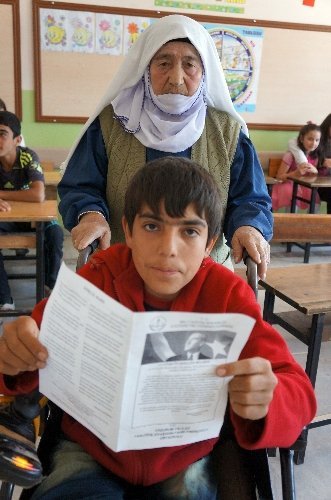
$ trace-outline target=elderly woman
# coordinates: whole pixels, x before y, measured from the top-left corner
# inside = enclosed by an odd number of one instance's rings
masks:
[[[139,38],[130,51],[101,102],[84,127],[80,138],[73,147],[65,164],[66,170],[59,186],[60,204],[59,208],[66,228],[71,231],[74,247],[82,249],[95,239],[99,239],[99,248],[106,248],[111,243],[124,240],[121,225],[123,196],[130,178],[144,162],[166,155],[190,157],[205,167],[216,178],[226,210],[223,224],[225,236],[217,244],[213,256],[219,262],[231,265],[227,241],[233,249],[234,261],[240,262],[244,247],[258,264],[259,276],[264,277],[269,259],[269,246],[267,242],[272,237],[272,220],[270,199],[267,193],[263,173],[253,146],[249,139],[246,124],[233,107],[214,43],[207,31],[196,21],[181,15],[170,15],[152,24]]]

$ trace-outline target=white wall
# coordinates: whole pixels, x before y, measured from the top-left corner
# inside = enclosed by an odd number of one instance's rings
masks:
[[[315,0],[315,7],[311,7],[303,6],[302,0],[247,0],[242,6],[245,10],[244,14],[218,14],[222,17],[232,17],[300,23],[330,25],[331,23],[331,0]],[[21,33],[22,84],[22,90],[34,90],[33,73],[33,34],[32,11],[32,0],[21,0],[20,5]],[[126,8],[133,8],[137,9],[137,0],[61,0],[67,3],[88,4]],[[161,11],[167,11],[175,13],[189,13],[217,15],[216,13],[203,10],[185,10],[162,8]],[[158,10],[154,6],[154,0],[139,0],[139,9]],[[200,0],[199,4],[210,4],[221,5],[222,0]],[[225,2],[224,5],[232,5]],[[234,5],[240,6],[240,4],[231,4]]]

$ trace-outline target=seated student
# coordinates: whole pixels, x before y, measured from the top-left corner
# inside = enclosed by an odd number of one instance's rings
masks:
[[[327,176],[331,175],[331,113],[329,113],[320,125],[321,133],[321,137],[319,149],[320,149],[320,160],[319,175],[323,176]],[[304,166],[307,162],[307,158],[302,150],[298,146],[295,140],[291,139],[288,145],[290,151],[298,164]],[[321,200],[327,202],[327,213],[331,215],[331,188],[327,187],[318,188],[318,192]]]
[[[13,113],[6,111],[0,111],[0,211],[10,211],[10,201],[19,201],[40,202],[44,200],[45,195],[44,178],[38,157],[35,152],[28,148],[20,146],[20,135],[21,127],[19,119]],[[55,221],[46,223],[45,232],[45,283],[48,291],[54,287],[58,271],[61,264],[63,253],[63,230]],[[0,311],[14,310],[15,306],[11,294],[1,252],[0,253]],[[31,231],[31,223],[0,222],[0,234]]]
[[[93,256],[78,273],[125,306],[135,311],[167,310],[212,313],[243,313],[255,318],[256,323],[238,361],[217,366],[215,377],[233,377],[229,384],[230,417],[238,443],[248,449],[291,445],[315,415],[316,403],[314,392],[308,377],[290,353],[285,342],[273,327],[263,321],[259,306],[252,291],[245,281],[209,257],[211,250],[222,230],[220,226],[221,198],[212,175],[189,159],[177,157],[165,157],[146,164],[133,176],[126,192],[123,222],[126,244],[115,244]],[[213,474],[213,450],[219,438],[181,446],[131,451],[114,452],[83,426],[65,413],[62,419],[62,435],[52,457],[51,472],[36,489],[32,499],[73,498],[135,498],[208,500],[216,498],[216,480]],[[34,307],[33,318],[23,317],[6,325],[0,344],[0,392],[9,395],[27,393],[38,388],[38,370],[46,366],[48,354],[46,349],[37,338],[46,300]]]
[[[0,97],[0,111],[7,111],[7,107],[4,101]],[[21,135],[21,139],[20,146],[25,147],[25,143],[24,138],[22,134],[19,135]]]
[[[286,152],[278,169],[276,177],[284,182],[273,186],[272,195],[272,206],[274,211],[283,208],[290,208],[291,204],[293,188],[293,182],[288,179],[288,173],[299,175],[297,176],[312,175],[317,175],[319,163],[319,146],[321,135],[320,127],[314,124],[310,123],[301,128],[298,135],[297,142],[298,147],[307,157],[308,163],[298,164],[290,151]],[[311,194],[311,189],[298,185],[298,196],[310,200]],[[296,204],[299,208],[304,209],[308,207],[308,203],[298,200]]]

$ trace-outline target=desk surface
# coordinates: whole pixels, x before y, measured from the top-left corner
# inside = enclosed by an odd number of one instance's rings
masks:
[[[293,174],[289,173],[288,178],[295,182],[299,184],[310,188],[317,187],[331,187],[331,176],[301,176],[299,177],[293,173]]]
[[[57,186],[61,179],[62,175],[60,171],[56,170],[51,170],[53,171],[45,171],[44,173],[45,185],[48,186]]]
[[[282,183],[282,181],[278,179],[276,179],[276,178],[265,174],[265,180],[267,185],[273,185],[277,184]]]
[[[323,312],[331,312],[331,264],[310,264],[298,265],[281,268],[268,268],[266,279],[258,281],[263,288],[272,292],[278,297],[307,315],[317,314]]]
[[[47,200],[41,203],[33,202],[17,202],[12,201],[10,202],[11,210],[7,212],[0,211],[0,221],[13,222],[40,222],[47,221],[56,220],[58,216],[57,207],[57,200]]]

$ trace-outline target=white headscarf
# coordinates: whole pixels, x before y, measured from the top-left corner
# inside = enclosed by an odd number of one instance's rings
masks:
[[[178,38],[188,38],[200,54],[204,69],[205,99],[208,106],[227,112],[237,120],[241,125],[244,133],[248,136],[248,130],[245,122],[239,114],[235,111],[213,39],[202,25],[188,17],[180,15],[170,15],[162,18],[150,25],[139,37],[132,47],[97,107],[84,126],[79,137],[72,147],[63,166],[65,168],[80,139],[90,125],[106,106],[110,104],[121,92],[133,87],[137,88],[137,84],[142,81],[143,76],[153,56],[165,43]],[[159,146],[154,149],[161,149]]]
[[[133,87],[123,90],[112,102],[114,113],[128,133],[133,133],[144,146],[166,152],[173,153],[181,152],[190,147],[199,139],[204,129],[206,113],[206,104],[204,94],[205,85],[203,76],[199,85],[193,96],[187,96],[180,94],[173,94],[155,95],[150,80],[149,69],[146,69],[143,78]]]

